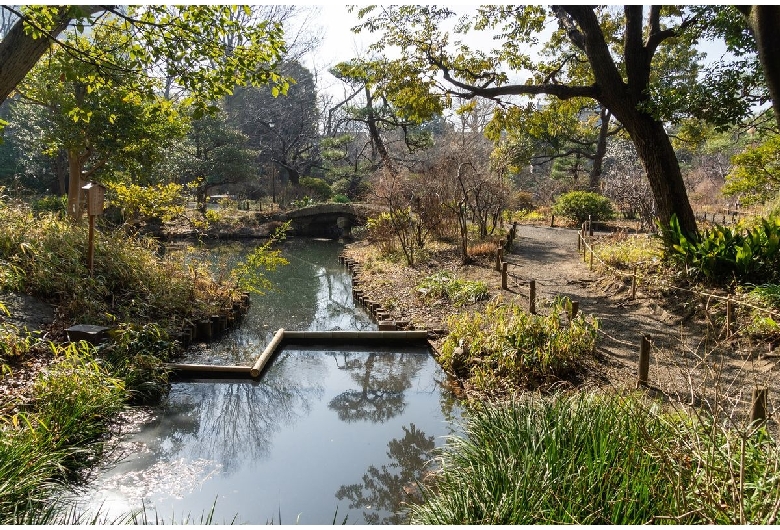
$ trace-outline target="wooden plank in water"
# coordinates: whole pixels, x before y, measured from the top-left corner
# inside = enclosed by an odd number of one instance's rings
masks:
[[[212,377],[228,378],[232,377],[239,378],[246,378],[251,376],[251,367],[247,366],[235,366],[213,365],[195,364],[169,363],[166,366],[173,376],[183,378]]]
[[[364,344],[381,344],[391,342],[427,342],[428,338],[427,330],[416,330],[414,331],[336,331],[328,332],[306,331],[287,331],[284,335],[284,343],[303,343],[344,344],[353,344],[357,343]]]
[[[261,374],[265,366],[271,358],[279,345],[285,336],[285,332],[283,328],[280,328],[276,333],[271,342],[266,347],[263,352],[251,368],[251,376],[255,378]]]

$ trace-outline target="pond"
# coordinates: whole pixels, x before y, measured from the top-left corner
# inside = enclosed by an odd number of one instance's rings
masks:
[[[167,522],[198,521],[213,509],[214,523],[279,524],[386,523],[399,524],[406,522],[400,510],[417,492],[417,485],[433,468],[433,450],[458,429],[462,409],[448,388],[446,376],[425,347],[295,347],[280,350],[259,381],[231,380],[208,380],[173,383],[166,401],[119,440],[121,460],[101,471],[82,495],[82,508],[112,519],[133,510],[145,510],[149,520],[160,519]],[[293,240],[284,244],[284,253],[291,263],[270,275],[280,292],[255,297],[241,327],[208,348],[193,349],[188,362],[234,363],[251,364],[278,328],[301,330],[376,330],[368,315],[353,303],[349,273],[337,263],[341,246],[333,241]]]

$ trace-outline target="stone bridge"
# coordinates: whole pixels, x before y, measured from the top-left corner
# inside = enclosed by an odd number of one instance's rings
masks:
[[[342,204],[338,203],[325,203],[284,212],[276,215],[274,220],[285,221],[290,220],[293,234],[297,236],[330,238],[335,239],[351,236],[352,227],[364,225],[367,219],[381,211],[379,207],[373,205],[357,203]]]

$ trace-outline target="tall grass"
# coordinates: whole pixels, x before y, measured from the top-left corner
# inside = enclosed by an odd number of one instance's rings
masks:
[[[666,522],[685,524],[717,524],[774,523],[780,506],[780,474],[778,470],[778,443],[760,429],[749,436],[719,428],[702,417],[694,419],[683,413],[668,413],[636,396],[581,394],[529,399],[501,406],[487,406],[475,411],[468,422],[464,437],[452,439],[441,454],[441,471],[424,491],[425,501],[409,509],[413,524],[640,524]]]
[[[158,255],[159,244],[152,239],[128,236],[122,232],[98,228],[95,238],[94,274],[90,275],[87,262],[88,232],[86,223],[76,224],[59,214],[43,213],[36,215],[26,206],[0,202],[0,224],[4,229],[0,234],[0,287],[29,293],[56,304],[66,318],[78,318],[81,323],[110,325],[115,322],[156,323],[173,329],[184,317],[197,318],[215,313],[222,307],[230,305],[237,295],[231,286],[214,282],[204,267],[190,266],[189,270],[183,268],[180,260]]]
[[[19,411],[5,418],[0,433],[0,524],[17,524],[54,518],[54,512],[47,506],[53,495],[75,477],[79,469],[90,464],[101,451],[101,441],[113,416],[123,407],[125,396],[123,383],[108,374],[105,368],[92,358],[90,347],[84,343],[70,345],[56,352],[59,360],[39,376],[34,385],[34,400],[28,404],[17,404]]]

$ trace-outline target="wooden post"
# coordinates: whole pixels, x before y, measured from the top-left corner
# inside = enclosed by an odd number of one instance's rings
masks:
[[[95,215],[89,215],[89,224],[88,247],[88,265],[90,276],[94,275],[93,274],[94,266],[94,231]]]
[[[495,267],[496,271],[500,271],[501,269],[501,264],[503,261],[503,247],[502,249],[500,245],[497,249],[496,265]]]
[[[631,286],[631,300],[634,300],[636,298],[637,278],[637,266],[635,265],[633,269],[632,281]]]
[[[639,358],[638,373],[637,388],[648,385],[648,384],[650,353],[650,343],[647,336],[643,336],[641,342]]]
[[[582,235],[583,234],[579,233],[577,239],[577,248],[578,254],[581,250],[582,240]]]
[[[592,272],[593,268],[593,264],[594,252],[595,243],[591,242],[590,251],[590,259],[589,268]]]
[[[732,328],[734,320],[734,315],[733,306],[730,295],[727,297],[726,308],[726,334],[729,339],[732,335]]]
[[[507,271],[508,263],[506,262],[502,262],[501,270],[502,274],[502,290],[506,290],[508,289],[507,284],[508,275]]]
[[[570,321],[573,321],[576,316],[578,312],[579,306],[579,301],[571,301],[571,308],[569,317]]]
[[[750,418],[751,424],[759,423],[763,423],[766,421],[767,413],[767,399],[768,391],[767,387],[755,387],[753,391],[752,400],[752,405]]]
[[[554,214],[551,214],[551,220],[550,227],[554,227],[554,224],[555,218]]]
[[[529,314],[536,314],[535,300],[536,296],[536,287],[535,280],[529,280]]]
[[[588,227],[589,237],[593,237],[593,228],[591,216],[590,214],[588,217]]]

